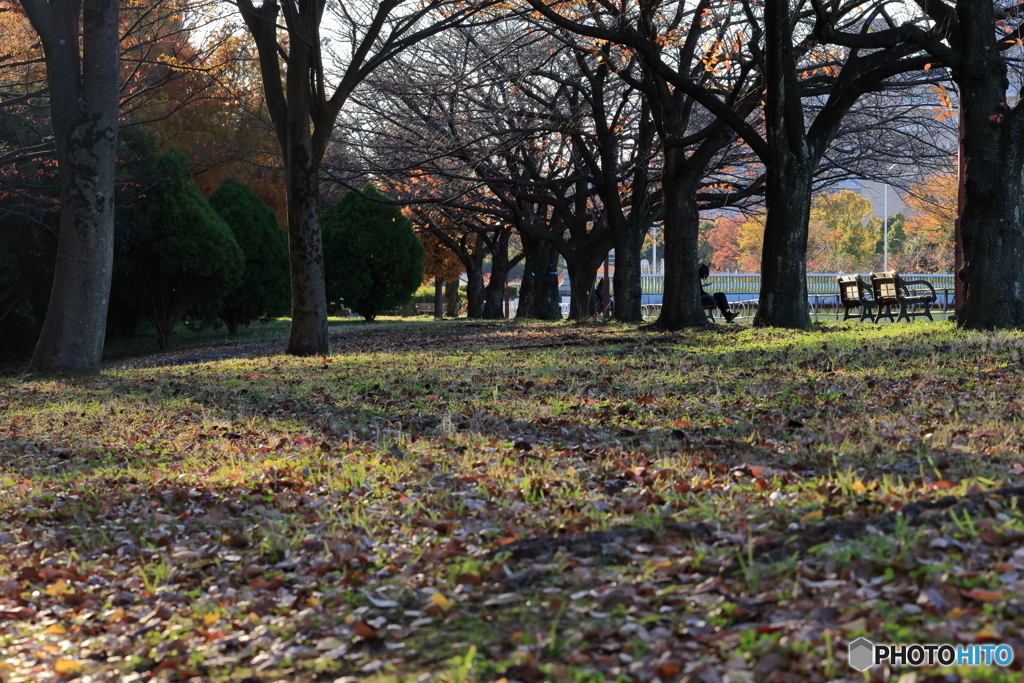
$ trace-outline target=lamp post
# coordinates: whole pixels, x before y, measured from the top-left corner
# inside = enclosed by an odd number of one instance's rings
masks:
[[[652,274],[656,275],[658,270],[657,255],[657,238],[658,232],[656,226],[652,228],[652,259],[651,270]]]
[[[888,271],[888,193],[889,185],[886,179],[884,190],[884,205],[883,228],[883,271]],[[896,164],[894,163],[886,170],[886,174],[890,173]]]

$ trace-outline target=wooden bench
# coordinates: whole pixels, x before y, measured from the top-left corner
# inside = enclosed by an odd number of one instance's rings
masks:
[[[839,292],[840,302],[844,310],[843,321],[856,316],[859,320],[873,320],[874,316],[873,311],[876,303],[870,287],[857,275],[837,277]],[[861,309],[859,315],[852,312],[857,308]],[[839,311],[837,307],[836,315],[838,319]]]
[[[435,304],[431,303],[415,303],[415,309],[417,314],[429,314],[433,315],[435,312]]]
[[[909,323],[911,317],[924,316],[933,321],[929,308],[937,299],[934,286],[926,280],[908,280],[901,277],[894,270],[871,274],[873,295],[877,311],[874,322],[879,322],[882,317],[886,317],[895,322],[905,318]],[[899,314],[894,317],[891,307],[899,305]],[[927,287],[927,291],[919,288]]]

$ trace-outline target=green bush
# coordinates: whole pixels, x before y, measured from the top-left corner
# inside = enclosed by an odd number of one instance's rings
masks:
[[[184,154],[172,147],[158,158],[154,171],[164,180],[140,199],[136,207],[136,236],[128,250],[131,280],[148,303],[157,332],[160,349],[167,348],[175,325],[188,310],[205,301],[216,301],[235,288],[240,281],[244,257],[229,227],[195,186]]]
[[[209,203],[230,228],[245,258],[241,280],[237,287],[226,294],[218,310],[218,315],[227,326],[230,334],[236,334],[239,326],[246,325],[255,320],[266,320],[288,314],[290,302],[290,290],[287,233],[281,228],[274,212],[250,187],[234,179],[228,179],[210,196]]]
[[[370,321],[383,311],[397,308],[408,302],[420,285],[423,275],[424,249],[409,220],[394,206],[374,201],[350,190],[322,216],[323,239],[328,307],[333,312],[347,307]],[[369,184],[361,190],[363,195],[388,199],[385,195]]]

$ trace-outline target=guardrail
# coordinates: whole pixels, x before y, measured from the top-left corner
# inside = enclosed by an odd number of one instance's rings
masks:
[[[752,317],[756,313],[761,275],[756,273],[731,274],[712,274],[705,283],[705,289],[709,292],[723,292],[734,310],[739,313],[739,318]],[[812,315],[818,316],[825,310],[837,312],[841,310],[836,274],[815,273],[807,275],[808,301]],[[664,291],[664,275],[642,275],[642,313],[645,318],[656,317],[660,312],[662,296]],[[938,294],[938,306],[940,311],[947,313],[953,309],[954,274],[909,274],[912,279],[925,280],[932,284]],[[870,274],[863,274],[864,280],[869,281]]]
[[[757,273],[738,273],[736,274],[711,274],[704,287],[709,291],[722,292],[728,295],[759,295],[761,274]],[[808,294],[838,294],[837,274],[823,273],[807,274]],[[921,279],[929,281],[936,289],[951,289],[955,286],[953,274],[912,274],[912,279]],[[642,275],[642,295],[660,295],[664,293],[664,275]],[[866,280],[870,275],[864,274]],[[841,273],[846,276],[851,273]]]

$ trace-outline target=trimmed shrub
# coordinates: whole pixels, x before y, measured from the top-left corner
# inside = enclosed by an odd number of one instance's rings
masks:
[[[156,169],[163,181],[137,204],[138,220],[139,239],[135,240],[128,254],[132,278],[148,302],[157,332],[158,344],[161,349],[167,348],[175,325],[188,310],[205,301],[216,301],[238,285],[243,268],[244,256],[226,222],[217,214],[192,181],[187,157],[172,147],[158,158]]]
[[[424,249],[410,222],[397,207],[368,199],[350,190],[333,206],[324,213],[321,220],[323,237],[328,308],[334,312],[346,307],[370,321],[383,311],[397,308],[408,302],[421,283],[423,275]],[[369,183],[361,192],[369,197],[388,198]]]
[[[227,179],[209,198],[210,204],[231,230],[245,258],[239,286],[225,295],[217,313],[227,326],[230,334],[236,334],[239,327],[255,320],[269,319],[288,314],[290,289],[287,234],[280,226],[274,212],[250,187],[234,179]]]

